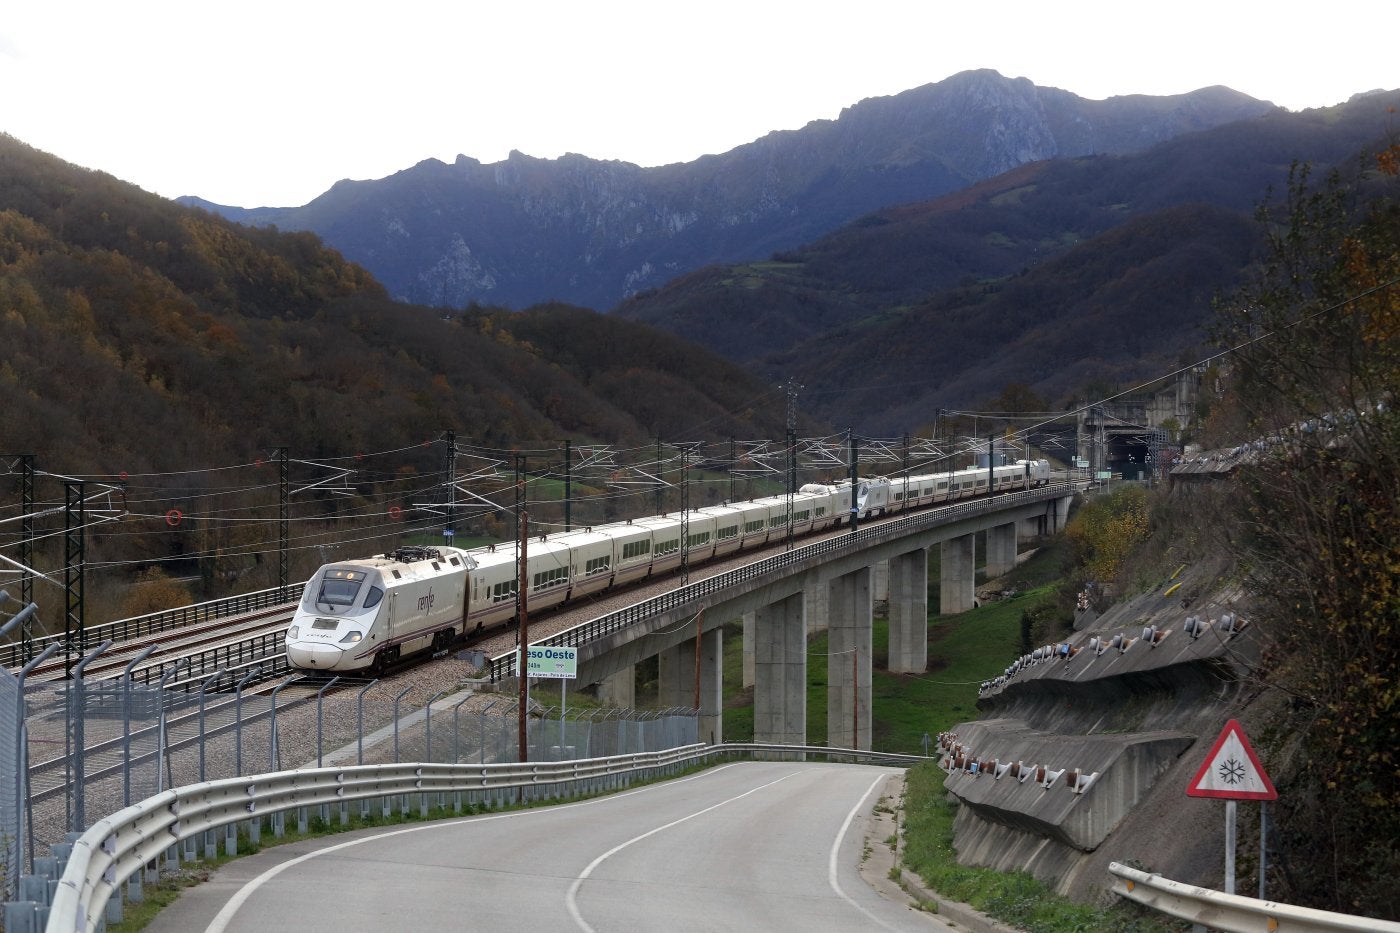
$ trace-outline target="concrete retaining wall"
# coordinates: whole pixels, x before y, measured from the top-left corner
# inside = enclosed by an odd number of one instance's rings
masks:
[[[1171,877],[1209,880],[1214,867],[1202,861],[1218,833],[1214,821],[1199,823],[1210,802],[1186,798],[1184,772],[1196,768],[1226,721],[1238,711],[1246,669],[1259,661],[1249,628],[1230,636],[1217,624],[1193,640],[1182,623],[1190,614],[1217,621],[1228,611],[1240,612],[1239,593],[1201,567],[1110,608],[1067,639],[1068,653],[1055,644],[1042,661],[1023,661],[1014,671],[985,684],[977,704],[987,718],[957,726],[947,740],[961,747],[961,767],[945,751],[946,790],[962,804],[955,825],[955,844],[960,862],[1005,870],[1025,870],[1062,892],[1084,899],[1110,883],[1099,867],[1108,858],[1143,861],[1144,851],[1154,855],[1153,869]],[[1008,764],[1044,770],[1020,781]],[[1094,776],[1082,793],[1072,792],[1068,780]],[[1154,642],[1142,634],[1149,625],[1171,633]],[[1190,824],[1174,825],[1160,816],[1175,811]],[[1037,782],[1063,772],[1048,788]],[[1119,634],[1118,646],[1099,651]]]

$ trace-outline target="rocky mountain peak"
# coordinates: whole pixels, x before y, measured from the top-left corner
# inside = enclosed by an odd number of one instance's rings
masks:
[[[1219,88],[1166,98],[1140,96],[1094,101],[989,70],[975,70],[888,97],[870,98],[848,107],[834,120],[815,121],[798,130],[778,131],[723,154],[652,169],[570,153],[557,159],[541,159],[516,150],[493,165],[459,154],[452,167],[432,158],[380,181],[340,183],[305,207],[270,210],[218,209],[241,221],[315,231],[347,257],[368,267],[399,299],[457,306],[477,302],[518,308],[553,298],[604,310],[635,293],[711,263],[762,258],[813,239],[876,209],[934,198],[1010,169],[1047,158],[1133,151],[1186,132],[1262,114],[1272,106]]]

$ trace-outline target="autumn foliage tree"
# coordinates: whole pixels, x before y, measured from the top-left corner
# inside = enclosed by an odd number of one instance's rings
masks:
[[[1271,256],[1257,281],[1228,305],[1226,334],[1235,344],[1233,388],[1261,444],[1258,458],[1241,472],[1243,553],[1269,645],[1264,674],[1291,695],[1309,767],[1283,777],[1279,818],[1283,898],[1324,908],[1400,919],[1400,900],[1391,881],[1400,867],[1400,486],[1400,208],[1400,147],[1391,145],[1349,179],[1336,173],[1316,184],[1305,169],[1296,169],[1284,205],[1261,210],[1271,238]]]
[[[152,567],[142,572],[129,589],[121,606],[119,618],[129,618],[169,609],[190,605],[193,601],[190,591],[181,583],[172,579],[159,567]]]
[[[1109,495],[1092,500],[1079,510],[1066,528],[1066,534],[1072,549],[1075,576],[1082,577],[1082,581],[1102,584],[1113,583],[1123,569],[1126,561],[1136,547],[1146,539],[1149,530],[1147,493],[1141,486],[1125,485]]]

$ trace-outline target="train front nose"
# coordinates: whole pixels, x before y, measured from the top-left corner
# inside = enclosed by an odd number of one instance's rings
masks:
[[[316,670],[332,670],[340,660],[343,654],[341,649],[331,645],[311,644],[287,645],[287,656],[290,664],[298,668]]]

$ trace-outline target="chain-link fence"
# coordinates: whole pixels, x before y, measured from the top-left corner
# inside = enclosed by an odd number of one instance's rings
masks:
[[[387,682],[312,682],[296,678],[255,688],[226,676],[222,685],[214,678],[176,690],[140,684],[120,677],[85,684],[82,679],[42,683],[26,691],[28,707],[20,705],[14,677],[0,670],[0,756],[10,765],[0,773],[21,776],[0,789],[0,829],[6,842],[1,858],[21,845],[20,817],[31,812],[34,842],[42,849],[118,810],[173,787],[242,775],[307,768],[420,761],[456,763],[519,761],[520,718],[518,699],[480,692],[475,685],[430,694],[421,684],[396,690]],[[526,718],[528,761],[551,761],[661,750],[697,742],[698,716],[690,709],[636,710],[543,707],[531,701]],[[7,879],[23,872],[22,860],[2,863]],[[28,749],[28,768],[17,759]]]
[[[3,888],[7,898],[14,896],[17,880],[23,869],[22,848],[23,844],[21,803],[25,793],[25,779],[21,741],[23,722],[23,710],[19,681],[8,671],[0,667],[0,872],[3,876]]]

